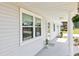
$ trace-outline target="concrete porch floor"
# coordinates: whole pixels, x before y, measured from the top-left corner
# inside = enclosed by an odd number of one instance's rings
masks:
[[[44,47],[36,56],[69,56],[69,50],[68,41],[64,42],[59,42],[55,41],[58,39],[54,39],[56,40],[49,41],[49,43],[48,47]]]

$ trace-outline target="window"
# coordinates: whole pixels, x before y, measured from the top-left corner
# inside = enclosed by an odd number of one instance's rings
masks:
[[[53,31],[55,31],[55,24],[53,24]]]
[[[28,15],[24,13],[22,13],[22,29],[23,41],[33,38],[33,16]]]
[[[21,28],[20,33],[21,37],[20,35],[21,39],[21,42],[24,42],[28,40],[32,39],[36,37],[41,36],[41,19],[43,19],[39,16],[29,11],[25,10],[21,8],[20,9],[20,26],[21,26],[20,30]]]
[[[50,33],[50,23],[48,23],[48,33]]]
[[[41,36],[41,19],[36,17],[35,20],[35,36],[38,37],[36,36]]]

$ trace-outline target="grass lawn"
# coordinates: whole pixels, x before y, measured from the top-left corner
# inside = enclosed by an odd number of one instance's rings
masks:
[[[79,28],[75,28],[73,31],[73,34],[79,34]]]
[[[73,34],[79,34],[79,28],[75,28],[73,31]],[[63,34],[67,34],[67,31],[63,31],[62,30]],[[61,37],[65,40],[67,40],[67,37]]]
[[[67,31],[63,31],[62,30],[63,34],[67,34]]]
[[[79,34],[79,28],[75,28],[73,31],[73,34]],[[63,34],[67,34],[67,31],[63,31],[62,30]]]

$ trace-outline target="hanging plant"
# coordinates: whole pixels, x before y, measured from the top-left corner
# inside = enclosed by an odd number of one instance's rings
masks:
[[[77,13],[72,19],[73,23],[75,23],[79,21],[79,15]]]
[[[72,20],[75,28],[79,28],[79,14],[75,14],[77,15],[73,16]]]

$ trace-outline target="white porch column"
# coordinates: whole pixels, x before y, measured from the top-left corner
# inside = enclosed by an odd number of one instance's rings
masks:
[[[69,14],[68,21],[68,34],[69,46],[69,50],[70,56],[73,56],[73,25],[72,21],[71,14]]]

